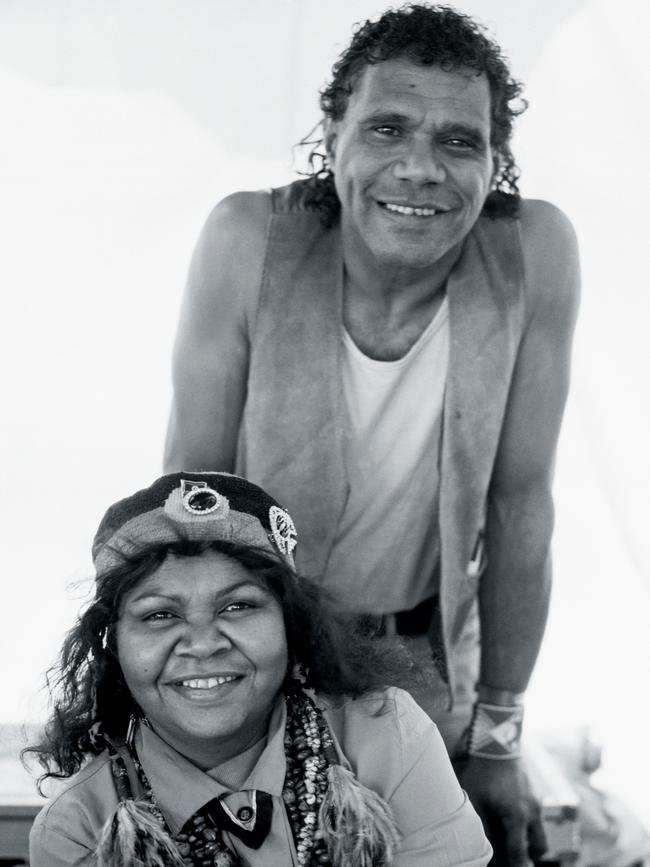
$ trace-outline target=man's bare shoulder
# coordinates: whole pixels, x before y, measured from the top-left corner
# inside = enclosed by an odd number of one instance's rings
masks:
[[[561,256],[574,255],[577,250],[577,244],[575,231],[569,219],[560,208],[545,200],[522,200],[520,215],[524,253],[529,262],[539,264],[545,261],[550,265],[554,264],[547,259]]]
[[[231,194],[219,202],[211,212],[205,224],[204,235],[208,234],[216,240],[220,239],[249,252],[251,245],[264,242],[267,229],[268,219],[272,212],[272,203],[270,191],[259,191],[253,192],[243,191]]]
[[[202,315],[224,315],[224,305],[255,306],[256,293],[261,279],[265,255],[268,220],[272,210],[270,192],[238,192],[230,195],[217,204],[207,218],[194,252],[187,285],[187,299]]]
[[[520,219],[527,288],[529,292],[537,296],[537,304],[547,301],[554,305],[560,303],[570,308],[576,306],[579,289],[578,245],[575,231],[569,219],[560,208],[545,200],[522,200]]]

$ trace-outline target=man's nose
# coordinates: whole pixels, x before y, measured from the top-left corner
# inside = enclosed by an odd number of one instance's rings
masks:
[[[436,183],[442,183],[446,178],[446,169],[435,147],[430,140],[416,141],[410,143],[409,149],[394,163],[394,175],[399,180],[406,180],[417,184]]]
[[[181,655],[188,655],[200,657],[206,657],[231,648],[232,643],[228,635],[214,620],[201,623],[187,623],[176,648],[177,652]]]

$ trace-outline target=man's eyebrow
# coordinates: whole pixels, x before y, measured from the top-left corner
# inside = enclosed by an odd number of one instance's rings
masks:
[[[362,124],[392,124],[403,125],[409,122],[408,116],[395,110],[383,110],[379,109],[371,112],[360,120]]]
[[[449,121],[441,124],[437,132],[443,135],[456,135],[468,138],[478,144],[487,144],[488,138],[485,131],[480,125],[467,122]],[[361,125],[393,125],[406,126],[413,121],[409,116],[398,111],[389,109],[385,110],[380,109],[371,112],[360,120]]]
[[[476,142],[486,144],[487,140],[486,132],[481,126],[469,123],[454,121],[441,124],[439,132],[444,136],[455,135],[470,138]]]

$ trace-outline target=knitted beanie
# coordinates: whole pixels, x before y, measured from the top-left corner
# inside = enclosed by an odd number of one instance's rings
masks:
[[[150,486],[112,505],[103,517],[93,542],[92,553],[98,578],[128,558],[153,545],[178,542],[182,540],[201,541],[225,541],[254,546],[280,556],[293,568],[293,551],[296,545],[296,530],[289,513],[261,488],[245,479],[227,473],[215,472],[180,472],[162,476]]]

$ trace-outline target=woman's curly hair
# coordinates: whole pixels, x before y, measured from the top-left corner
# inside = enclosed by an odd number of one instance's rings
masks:
[[[509,68],[499,46],[485,35],[485,28],[468,16],[446,6],[408,4],[398,9],[385,12],[376,22],[368,21],[358,27],[350,44],[333,66],[331,82],[320,92],[320,105],[325,118],[336,121],[344,116],[350,96],[365,67],[394,58],[406,58],[420,65],[436,65],[447,71],[463,68],[485,75],[489,84],[491,103],[491,145],[498,157],[498,168],[483,210],[487,216],[514,216],[518,211],[520,199],[517,183],[519,172],[510,149],[514,119],[524,111],[527,104],[521,97],[522,85],[511,76]],[[305,193],[305,204],[319,212],[324,225],[332,227],[340,214],[340,204],[326,156],[322,151],[322,139],[314,141],[308,138],[301,143],[315,146],[310,154]]]
[[[40,743],[26,749],[23,754],[35,754],[45,771],[38,781],[40,787],[46,778],[64,779],[75,773],[89,756],[103,751],[102,741],[93,737],[93,727],[100,723],[103,732],[113,738],[123,738],[135,705],[124,679],[117,656],[116,629],[123,599],[127,593],[157,570],[168,555],[197,556],[209,550],[215,550],[235,559],[267,586],[280,603],[284,616],[290,663],[300,663],[307,674],[306,686],[331,695],[359,695],[369,690],[392,684],[418,683],[418,677],[409,654],[398,639],[375,639],[350,618],[336,613],[315,583],[299,576],[282,560],[256,548],[229,542],[180,541],[172,544],[153,545],[103,576],[97,587],[95,597],[66,636],[58,663],[47,675],[47,684],[51,692],[52,712]]]

